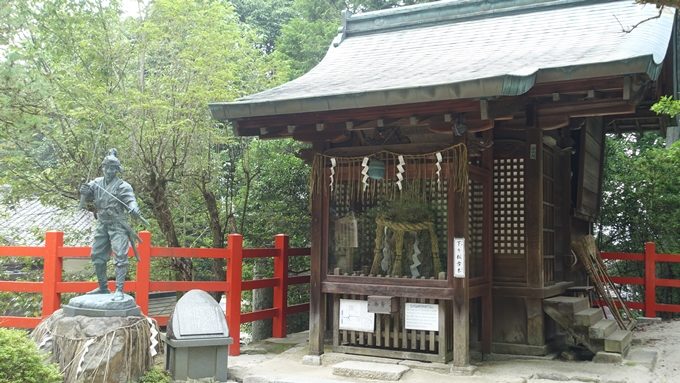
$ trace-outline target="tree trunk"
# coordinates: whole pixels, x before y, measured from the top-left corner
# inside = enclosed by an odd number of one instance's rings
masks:
[[[154,173],[150,173],[147,183],[152,201],[151,208],[169,247],[181,247],[172,215],[167,199],[167,180],[159,179]],[[193,279],[193,265],[190,258],[172,258],[171,263],[178,280],[189,281]]]
[[[254,290],[253,291],[253,300],[252,305],[253,311],[255,311],[272,308],[273,302],[273,288],[263,288]],[[252,340],[255,341],[268,338],[272,336],[272,319],[267,319],[258,321],[252,322]],[[267,277],[267,261],[263,259],[255,259],[254,275],[254,279],[261,279]]]

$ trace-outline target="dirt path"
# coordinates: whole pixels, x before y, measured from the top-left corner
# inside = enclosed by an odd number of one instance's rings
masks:
[[[480,362],[473,376],[461,376],[449,374],[447,365],[441,365],[439,370],[414,368],[402,377],[401,382],[408,383],[444,383],[448,382],[465,383],[626,383],[680,383],[680,320],[653,322],[639,325],[633,335],[633,344],[631,352],[623,364],[595,363],[591,361],[569,361],[538,358],[531,359],[513,358]],[[291,339],[290,345],[296,345],[287,351],[263,349],[260,355],[243,355],[229,360],[231,378],[247,383],[252,382],[338,383],[364,381],[332,375],[332,354],[324,354],[324,366],[308,366],[301,363],[302,358],[308,351],[303,334],[299,334],[301,339]],[[641,352],[647,355],[654,355],[649,350],[657,351],[656,366],[650,371],[651,360],[632,359],[632,353]],[[357,358],[337,353],[336,357],[342,359],[355,359]],[[388,359],[380,363],[389,363]],[[252,375],[253,379],[244,378]]]
[[[658,359],[653,373],[657,382],[664,383],[673,383],[680,382],[680,320],[673,320],[671,321],[664,321],[651,324],[647,324],[639,325],[634,334],[635,343],[643,347],[658,351]]]

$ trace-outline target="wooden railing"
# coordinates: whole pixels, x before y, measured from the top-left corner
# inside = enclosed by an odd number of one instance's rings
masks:
[[[634,302],[628,301],[624,303],[631,309],[643,310],[645,317],[656,317],[657,312],[667,312],[680,313],[680,304],[664,304],[656,302],[656,287],[667,287],[680,288],[680,280],[672,279],[665,279],[657,278],[656,271],[656,263],[661,262],[680,263],[680,254],[657,254],[655,244],[648,241],[645,245],[645,253],[600,252],[602,259],[634,261],[643,262],[644,268],[643,277],[628,277],[614,276],[610,277],[612,282],[623,285],[640,285],[644,287],[644,302]]]
[[[272,318],[273,337],[286,337],[286,315],[308,311],[309,303],[288,305],[288,286],[309,283],[309,275],[288,276],[288,266],[290,257],[310,255],[310,248],[289,248],[288,235],[275,235],[275,248],[258,248],[246,249],[242,247],[243,239],[240,234],[229,234],[227,248],[172,248],[151,246],[151,232],[143,231],[138,234],[142,241],[138,247],[139,259],[136,278],[125,282],[124,288],[125,292],[134,292],[136,301],[144,314],[148,314],[150,291],[188,291],[194,289],[226,293],[226,318],[233,344],[229,349],[229,354],[235,356],[240,354],[240,324]],[[97,287],[97,282],[73,281],[62,281],[63,259],[90,257],[90,247],[64,247],[62,232],[51,231],[46,233],[44,246],[34,247],[0,247],[0,257],[32,257],[44,259],[43,281],[0,281],[0,292],[42,293],[42,317],[0,316],[0,327],[34,328],[40,321],[60,308],[62,293],[84,293]],[[151,281],[151,259],[155,257],[214,258],[225,259],[227,264],[226,281]],[[273,308],[245,313],[241,313],[241,295],[243,291],[272,287],[274,295]],[[274,278],[242,280],[242,261],[249,258],[274,258]],[[160,325],[167,325],[168,316],[154,317]],[[109,281],[109,289],[115,288],[113,281]]]

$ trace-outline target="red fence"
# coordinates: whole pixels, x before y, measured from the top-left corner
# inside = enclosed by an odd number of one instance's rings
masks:
[[[625,302],[629,308],[634,309],[643,310],[646,317],[656,317],[657,312],[667,312],[680,313],[680,305],[676,304],[662,304],[656,302],[656,287],[669,287],[680,288],[680,280],[656,278],[656,263],[661,262],[680,263],[680,254],[657,254],[655,244],[648,241],[645,245],[645,253],[600,252],[603,259],[617,260],[636,261],[643,262],[644,268],[644,277],[611,277],[612,281],[619,284],[638,285],[644,286],[644,302]]]
[[[138,234],[142,241],[138,247],[139,257],[136,279],[125,282],[124,288],[125,292],[134,292],[136,301],[144,314],[148,314],[149,300],[149,291],[188,291],[194,289],[216,292],[224,292],[226,297],[226,318],[234,343],[229,349],[230,356],[240,355],[240,324],[269,318],[273,319],[273,337],[286,337],[286,315],[308,311],[309,303],[288,306],[288,286],[309,283],[309,275],[288,276],[288,266],[290,257],[310,255],[310,248],[289,248],[287,235],[276,235],[274,248],[263,248],[243,249],[242,244],[243,240],[241,234],[232,234],[228,236],[228,246],[224,248],[171,248],[151,246],[151,232],[143,231]],[[34,328],[41,320],[60,308],[62,293],[84,293],[97,287],[97,282],[70,282],[62,281],[62,264],[64,258],[81,258],[90,256],[90,247],[64,247],[63,242],[63,232],[46,232],[45,245],[40,247],[0,247],[0,257],[35,257],[44,259],[43,281],[39,282],[19,281],[0,281],[0,291],[38,293],[42,293],[42,317],[20,317],[0,316],[0,325],[5,327]],[[154,281],[150,280],[151,260],[155,257],[215,258],[225,259],[227,264],[226,281]],[[274,308],[246,313],[241,312],[241,291],[272,287],[274,291]],[[242,280],[242,261],[249,258],[274,258],[274,278],[250,280]],[[168,316],[154,317],[161,326],[167,324]],[[109,288],[114,289],[114,281],[109,281]]]

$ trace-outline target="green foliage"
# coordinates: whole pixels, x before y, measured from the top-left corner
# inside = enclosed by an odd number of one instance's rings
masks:
[[[680,144],[676,143],[669,149],[663,148],[663,139],[654,132],[643,135],[630,134],[622,138],[607,137],[606,158],[603,186],[603,204],[598,224],[600,246],[601,250],[613,250],[635,252],[640,252],[645,241],[656,241],[659,251],[672,252],[680,251],[680,239],[677,234],[680,230]]]
[[[417,199],[404,198],[391,201],[390,200],[383,209],[384,210],[383,215],[387,220],[395,222],[417,223],[432,220],[433,214],[427,202]]]
[[[56,364],[45,364],[34,342],[29,339],[26,332],[19,330],[0,328],[0,383],[41,383],[62,382],[62,377]]]
[[[672,96],[662,96],[658,102],[651,106],[651,110],[659,114],[664,114],[668,115],[673,118],[680,113],[680,100],[674,100]]]
[[[156,366],[155,366],[150,370],[148,371],[136,382],[141,383],[168,383],[172,382],[170,374],[166,371]]]
[[[274,49],[276,40],[280,34],[282,25],[287,22],[293,17],[292,0],[231,0],[239,17],[242,22],[251,26],[256,32],[259,41],[258,45],[265,53],[271,53]]]
[[[315,0],[294,0],[292,6],[294,16],[280,28],[280,34],[276,42],[276,47],[274,54],[276,58],[288,64],[291,69],[289,75],[291,79],[301,76],[315,66],[323,57],[327,51],[333,38],[337,35],[338,29],[341,25],[341,14],[343,10],[347,10],[354,14],[364,12],[397,7],[407,5],[430,2],[432,0],[372,0],[353,2],[338,0],[319,1]]]
[[[667,149],[663,147],[663,139],[655,133],[647,133],[643,135],[631,134],[620,137],[608,137],[606,143],[606,158],[603,185],[603,201],[598,224],[598,238],[600,251],[642,252],[644,243],[649,241],[656,242],[658,253],[680,253],[680,159],[680,142],[676,143]],[[609,262],[610,272],[615,275],[642,277],[644,268],[641,262]],[[680,274],[680,266],[663,262],[657,266],[657,277],[668,279],[677,279]],[[680,295],[676,289],[661,288],[657,290],[657,302],[675,304],[680,302]],[[634,298],[642,299],[643,293],[642,286],[631,286],[627,292]]]

